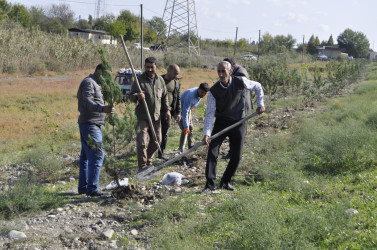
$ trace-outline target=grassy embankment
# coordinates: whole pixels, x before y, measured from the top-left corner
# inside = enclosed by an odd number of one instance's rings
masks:
[[[239,191],[233,193],[227,192],[205,196],[194,193],[187,193],[173,199],[159,203],[153,210],[140,216],[135,225],[153,224],[152,247],[170,249],[178,247],[186,249],[206,249],[221,248],[244,249],[278,249],[287,248],[310,249],[318,248],[355,249],[372,249],[377,247],[377,236],[376,219],[377,215],[376,186],[377,110],[376,106],[377,86],[377,66],[369,68],[367,80],[357,85],[353,94],[347,97],[329,99],[319,108],[323,111],[312,114],[296,113],[296,119],[289,122],[290,129],[273,133],[266,137],[257,132],[248,137],[243,160],[239,170],[258,175],[251,177],[236,176],[234,183]],[[351,208],[356,209],[359,213],[353,216],[347,216],[346,211]],[[220,162],[220,174],[226,165]]]

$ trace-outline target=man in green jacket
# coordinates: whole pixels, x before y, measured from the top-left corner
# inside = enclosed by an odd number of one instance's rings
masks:
[[[131,86],[130,99],[136,103],[135,112],[138,120],[137,127],[139,130],[136,140],[138,164],[139,170],[151,164],[154,154],[158,148],[158,147],[161,142],[161,118],[160,113],[165,111],[165,119],[169,120],[171,119],[170,108],[169,106],[167,92],[164,79],[160,76],[156,74],[157,64],[157,60],[153,57],[149,57],[145,59],[145,72],[138,77],[138,81],[142,92],[140,92],[135,81]],[[150,116],[152,121],[153,127],[157,137],[156,141],[154,137],[147,117]],[[149,112],[148,114],[144,107],[143,99],[146,101]],[[149,138],[149,144],[148,141],[148,136]]]

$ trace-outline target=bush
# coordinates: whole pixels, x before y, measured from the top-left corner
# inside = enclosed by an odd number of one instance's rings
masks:
[[[25,213],[30,213],[39,211],[43,209],[49,209],[57,207],[64,203],[64,200],[56,193],[50,192],[45,188],[38,185],[37,181],[37,177],[31,173],[23,177],[12,186],[10,190],[6,193],[0,193],[0,219],[10,219],[21,215]]]
[[[46,67],[45,63],[37,59],[34,60],[28,64],[28,73],[32,75],[32,74],[39,73],[44,73],[42,72],[46,71]]]
[[[12,63],[8,66],[7,67],[6,72],[9,74],[14,74],[19,72],[19,68],[18,67],[15,63]]]
[[[43,183],[43,182],[54,183],[60,179],[61,175],[61,171],[63,168],[63,164],[62,160],[55,155],[51,154],[41,151],[32,151],[25,156],[25,161],[35,167],[36,169],[35,175],[38,180]]]

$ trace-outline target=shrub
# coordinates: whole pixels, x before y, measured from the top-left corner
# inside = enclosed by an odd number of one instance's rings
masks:
[[[18,181],[11,188],[8,192],[0,194],[0,219],[10,219],[21,215],[25,213],[30,213],[39,211],[43,209],[48,209],[57,207],[64,203],[64,201],[61,196],[56,193],[50,192],[44,187],[39,186],[37,183],[37,176],[31,173],[27,174],[29,175],[24,176]]]

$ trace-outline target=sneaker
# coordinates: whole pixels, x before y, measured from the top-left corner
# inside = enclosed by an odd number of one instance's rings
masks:
[[[223,189],[231,191],[235,191],[236,189],[228,182],[223,182],[221,179],[220,184],[220,189]]]
[[[204,194],[209,194],[213,192],[215,189],[215,188],[212,189],[208,187],[206,187],[200,192]]]

